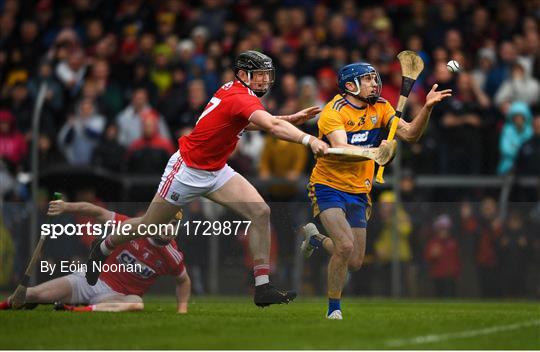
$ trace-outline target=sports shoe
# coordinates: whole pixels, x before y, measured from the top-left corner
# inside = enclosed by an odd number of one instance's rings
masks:
[[[305,258],[309,258],[317,247],[313,246],[311,243],[311,239],[315,236],[319,234],[319,232],[316,226],[312,223],[308,223],[300,229],[304,237],[304,239],[300,247],[301,251]]]
[[[97,238],[92,244],[91,248],[87,262],[87,269],[85,277],[88,284],[93,286],[97,283],[100,273],[98,269],[102,266],[100,264],[106,260],[107,255],[103,254],[100,248],[100,244],[105,240]],[[95,262],[99,265],[94,265]]]
[[[68,308],[69,306],[61,302],[57,301],[56,303],[55,301],[53,307],[55,311],[58,311],[71,310]]]
[[[334,310],[333,312],[326,316],[328,317],[325,318],[332,320],[341,320],[343,319],[341,310]]]
[[[260,307],[264,307],[268,306],[272,304],[287,304],[296,298],[297,293],[293,291],[282,291],[267,283],[267,284],[256,286],[255,290],[254,301],[255,304]]]

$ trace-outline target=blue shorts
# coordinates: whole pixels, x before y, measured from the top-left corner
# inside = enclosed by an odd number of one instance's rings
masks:
[[[371,203],[369,195],[363,193],[357,194],[345,192],[322,184],[310,184],[308,186],[309,196],[312,202],[314,218],[316,217],[325,210],[333,208],[340,208],[344,211],[347,220],[352,228],[366,228],[371,211]]]

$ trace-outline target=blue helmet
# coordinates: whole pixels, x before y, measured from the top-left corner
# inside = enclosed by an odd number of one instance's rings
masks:
[[[361,100],[366,102],[373,106],[379,98],[382,88],[382,82],[378,73],[374,67],[370,63],[359,62],[357,63],[350,64],[341,68],[338,73],[338,85],[340,89],[346,93],[352,94]],[[359,78],[365,75],[376,73],[376,79],[378,87],[376,93],[368,96],[369,97],[363,97],[359,96],[360,92],[360,82]],[[351,91],[346,88],[345,85],[347,82],[351,82],[355,84],[358,89],[355,91]]]

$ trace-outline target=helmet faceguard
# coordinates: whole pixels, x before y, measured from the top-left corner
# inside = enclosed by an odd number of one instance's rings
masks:
[[[250,89],[259,97],[261,97],[268,92],[275,80],[275,69],[271,58],[259,52],[251,50],[240,54],[236,59],[233,68],[235,76],[242,84]],[[240,70],[245,71],[247,75],[247,81],[245,81],[239,77],[238,73]]]
[[[374,67],[366,63],[356,63],[347,65],[340,69],[338,76],[338,85],[341,90],[356,97],[360,100],[372,105],[376,103],[380,96],[382,89],[382,82],[379,74]],[[375,91],[372,92],[372,87],[364,87],[370,90],[368,94],[364,96],[361,94],[362,90],[362,83],[371,85],[374,80],[376,82]],[[346,84],[348,81],[354,84],[356,88],[354,91],[347,89]]]

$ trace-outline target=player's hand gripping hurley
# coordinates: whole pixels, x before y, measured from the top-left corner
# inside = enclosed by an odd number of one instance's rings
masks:
[[[387,139],[389,141],[393,140],[398,126],[399,120],[405,107],[409,95],[416,80],[424,68],[424,62],[415,52],[407,50],[400,52],[397,56],[398,60],[399,60],[402,72],[402,84],[400,92],[400,96],[397,105],[395,118],[393,119]],[[380,184],[384,183],[383,175],[385,166],[379,166],[376,177],[376,182]]]

